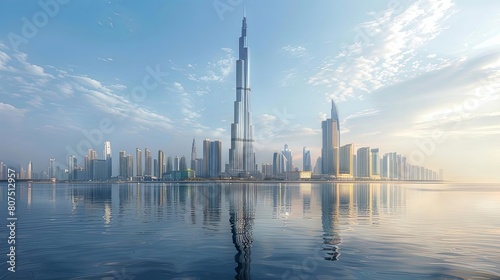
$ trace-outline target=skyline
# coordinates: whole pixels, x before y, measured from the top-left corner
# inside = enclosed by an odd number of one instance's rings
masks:
[[[331,97],[339,104],[341,146],[352,142],[357,147],[376,147],[385,153],[396,151],[407,156],[424,154],[423,165],[434,169],[443,168],[449,180],[500,181],[495,169],[500,164],[499,133],[499,89],[500,43],[498,16],[491,7],[499,3],[477,7],[464,1],[444,1],[437,5],[432,1],[400,2],[396,5],[369,3],[357,8],[355,4],[340,5],[324,1],[310,5],[258,2],[246,3],[246,14],[252,18],[252,27],[248,31],[253,53],[252,78],[256,160],[258,164],[272,162],[272,153],[287,143],[294,154],[294,166],[302,166],[301,149],[306,145],[311,152],[311,161],[315,163],[321,148],[321,121],[325,120]],[[220,139],[223,144],[222,165],[226,163],[234,96],[236,38],[244,5],[237,5],[222,15],[209,3],[183,5],[153,2],[138,8],[135,4],[112,1],[83,16],[76,12],[90,4],[71,2],[59,6],[58,12],[25,43],[20,43],[15,52],[9,34],[22,34],[23,16],[29,21],[41,7],[35,3],[24,5],[9,3],[13,10],[0,18],[0,104],[1,130],[5,132],[0,150],[0,161],[26,164],[32,160],[35,167],[47,164],[49,158],[67,158],[66,146],[74,149],[87,138],[80,127],[88,133],[100,128],[103,120],[109,120],[103,141],[110,140],[114,147],[130,152],[147,147],[155,154],[160,149],[169,155],[190,156],[187,139]],[[101,152],[102,142],[90,147]]]

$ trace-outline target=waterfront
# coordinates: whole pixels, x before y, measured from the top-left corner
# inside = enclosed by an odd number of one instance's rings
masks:
[[[213,183],[137,184],[41,184],[17,183],[17,272],[9,274],[5,260],[0,275],[12,279],[115,279],[357,279],[490,278],[500,278],[500,243],[500,189],[499,185],[366,183]],[[0,197],[2,208],[7,205],[7,194],[4,187]],[[1,219],[6,222],[6,210],[1,210]],[[9,235],[5,228],[1,232],[2,240]],[[2,242],[2,251],[7,251],[6,244]]]

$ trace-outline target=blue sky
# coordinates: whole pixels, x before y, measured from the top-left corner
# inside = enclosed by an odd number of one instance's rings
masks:
[[[293,152],[295,165],[302,168],[302,146],[311,149],[313,161],[320,155],[321,138],[320,131],[321,121],[328,116],[332,97],[337,103],[341,122],[341,144],[353,143],[358,146],[380,147],[381,153],[396,151],[430,168],[444,168],[446,179],[466,181],[500,181],[500,98],[500,2],[496,1],[232,1],[70,1],[8,1],[4,2],[0,15],[0,127],[2,133],[0,160],[14,164],[33,161],[35,171],[47,168],[50,157],[65,163],[69,148],[77,151],[87,139],[84,132],[98,130],[101,120],[109,120],[113,129],[102,137],[110,141],[115,160],[120,149],[134,154],[136,148],[150,148],[155,156],[160,148],[169,156],[189,156],[192,138],[196,139],[200,151],[202,139],[221,139],[223,144],[223,159],[227,160],[230,129],[233,113],[236,53],[244,5],[246,10],[251,61],[252,112],[256,133],[257,163],[270,162],[274,151],[288,143]],[[103,144],[91,145],[102,156]],[[46,9],[39,3],[49,3]]]

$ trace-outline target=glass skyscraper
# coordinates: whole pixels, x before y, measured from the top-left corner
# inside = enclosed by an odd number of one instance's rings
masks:
[[[332,99],[331,118],[326,120],[322,122],[322,148],[321,152],[322,162],[322,174],[325,174],[338,176],[339,172],[339,155],[340,133],[340,124],[338,116],[338,111],[336,105]]]
[[[250,102],[250,59],[246,36],[247,30],[247,26],[246,17],[243,16],[241,32],[241,36],[239,39],[239,58],[236,62],[236,100],[234,103],[234,121],[231,125],[231,147],[229,150],[229,173],[235,174],[242,172],[252,172],[256,171],[255,160],[255,154],[253,149],[254,137],[253,139],[254,130],[251,119]]]

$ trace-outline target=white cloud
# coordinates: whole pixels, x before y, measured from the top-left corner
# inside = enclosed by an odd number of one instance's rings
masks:
[[[15,106],[5,103],[0,102],[0,114],[3,114],[3,117],[14,118],[24,117],[26,112],[26,109],[20,109],[15,107]]]
[[[282,47],[282,51],[289,55],[293,57],[302,57],[306,55],[307,54],[307,50],[305,47],[298,45],[296,46],[289,45]]]
[[[234,68],[235,58],[232,49],[228,48],[224,48],[220,49],[226,54],[222,57],[216,62],[208,62],[208,68],[207,73],[198,78],[197,79],[195,75],[191,77],[195,80],[199,80],[205,82],[224,82],[227,78]]]
[[[342,51],[333,59],[325,59],[323,63],[309,80],[312,85],[325,87],[328,98],[334,96],[336,100],[346,100],[346,98],[359,96],[415,76],[423,72],[439,69],[448,65],[448,59],[427,61],[433,57],[421,57],[418,52],[445,29],[444,23],[447,18],[454,13],[453,4],[450,0],[441,1],[435,0],[424,0],[416,2],[400,13],[395,8],[382,11],[376,14],[375,19],[363,22],[354,29],[355,42],[342,47]]]

